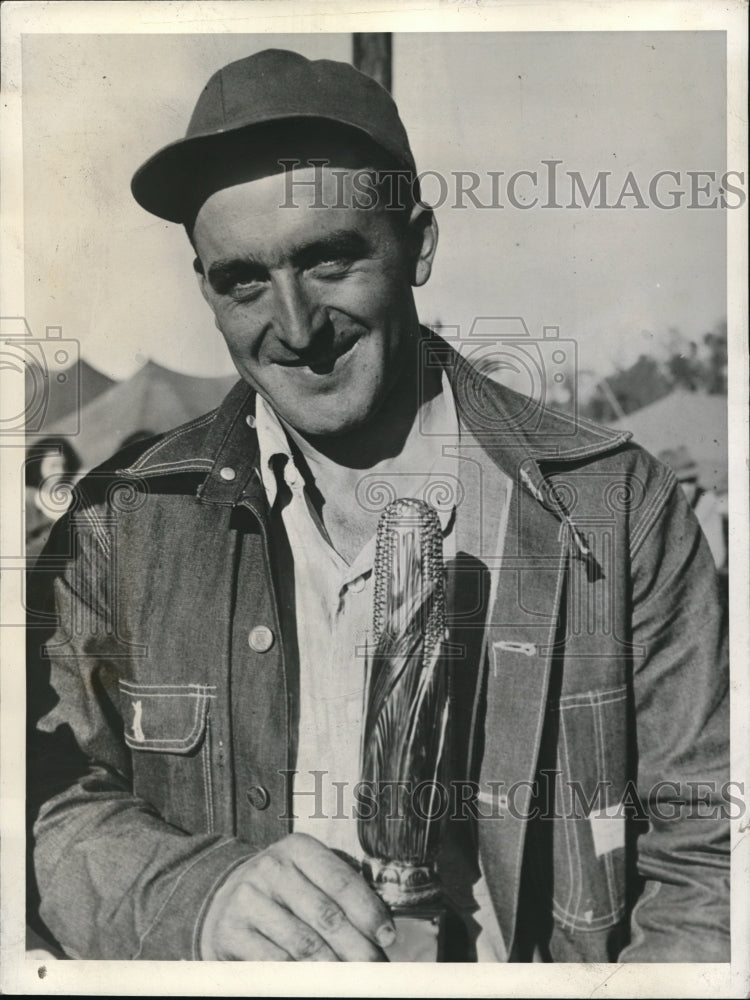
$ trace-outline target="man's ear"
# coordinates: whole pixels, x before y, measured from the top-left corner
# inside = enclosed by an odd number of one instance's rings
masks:
[[[412,265],[411,278],[411,284],[416,287],[424,285],[430,277],[432,266],[438,243],[438,226],[432,210],[428,207],[418,203],[411,210],[408,226]]]
[[[193,267],[202,296],[209,306],[214,314],[214,322],[217,328],[220,329],[210,292],[210,286],[200,259],[196,256],[193,262]]]
[[[196,256],[193,261],[193,268],[201,293],[210,307],[211,303],[208,293],[207,280],[203,266],[198,256]]]

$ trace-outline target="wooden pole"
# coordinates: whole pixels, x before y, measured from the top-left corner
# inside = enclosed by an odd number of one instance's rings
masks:
[[[390,92],[392,84],[392,33],[353,33],[353,50],[352,62],[355,67],[373,78]]]

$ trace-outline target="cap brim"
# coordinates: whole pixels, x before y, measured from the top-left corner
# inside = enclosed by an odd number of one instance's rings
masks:
[[[385,145],[382,138],[359,126],[335,116],[309,115],[294,113],[243,123],[230,129],[195,135],[177,140],[162,148],[138,168],[131,181],[131,191],[136,201],[149,212],[168,221],[183,224],[192,220],[199,206],[209,194],[227,184],[228,166],[227,154],[236,150],[239,142],[252,155],[253,139],[260,141],[263,132],[282,123],[323,121],[340,126],[372,142],[402,168],[417,171],[413,162],[405,162],[396,152]]]

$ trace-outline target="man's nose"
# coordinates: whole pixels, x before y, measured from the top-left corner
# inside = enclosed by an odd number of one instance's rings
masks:
[[[299,278],[294,274],[280,274],[275,281],[275,312],[274,321],[276,336],[289,349],[298,353],[304,352],[311,345],[322,328],[327,322],[327,315],[324,309],[303,285]]]

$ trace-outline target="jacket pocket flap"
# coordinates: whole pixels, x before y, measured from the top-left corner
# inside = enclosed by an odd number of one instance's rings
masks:
[[[132,749],[177,754],[188,754],[196,749],[204,735],[209,704],[214,695],[215,687],[203,685],[148,685],[119,681],[119,688],[124,698],[123,715],[125,742]]]

